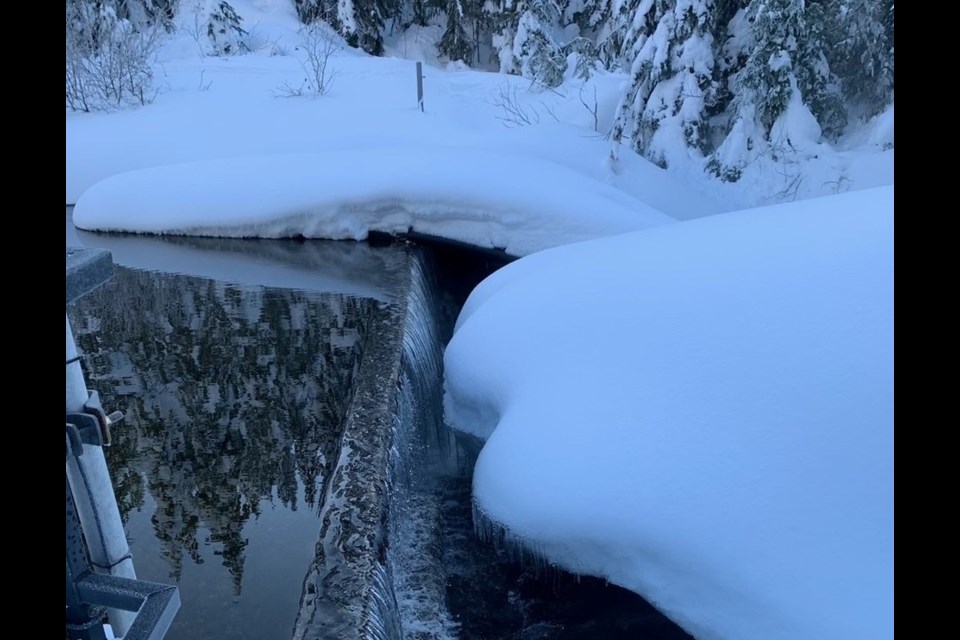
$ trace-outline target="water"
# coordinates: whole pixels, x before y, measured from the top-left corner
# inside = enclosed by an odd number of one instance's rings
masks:
[[[442,350],[469,289],[505,258],[447,247],[371,246],[346,242],[255,241],[94,235],[73,230],[68,209],[67,241],[110,249],[120,267],[114,280],[67,310],[84,354],[89,386],[100,390],[106,408],[126,411],[108,458],[140,578],[180,584],[183,605],[169,638],[359,638],[374,640],[648,638],[654,640],[690,638],[636,595],[594,579],[571,576],[504,541],[477,538],[470,496],[472,467],[481,443],[447,429],[441,415]]]
[[[451,638],[466,640],[687,640],[691,637],[637,595],[596,578],[575,576],[554,567],[515,540],[500,535],[474,512],[471,497],[473,466],[482,443],[468,435],[454,433],[442,423],[441,385],[428,382],[442,380],[442,349],[450,337],[457,313],[474,285],[508,258],[489,252],[470,254],[457,247],[434,246],[414,262],[405,320],[404,373],[398,399],[397,461],[392,476],[390,546],[387,559],[393,574],[404,637],[419,640]],[[477,536],[487,526],[491,535]]]
[[[373,300],[342,295],[237,285],[198,278],[120,268],[111,282],[84,299],[69,313],[81,352],[85,354],[88,385],[99,390],[105,406],[124,410],[125,420],[115,430],[117,441],[106,453],[140,578],[180,584],[183,606],[174,623],[170,638],[289,638],[297,612],[304,573],[313,556],[319,525],[317,512],[336,457],[367,321],[380,304]]]

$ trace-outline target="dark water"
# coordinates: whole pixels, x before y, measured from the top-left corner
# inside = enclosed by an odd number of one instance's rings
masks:
[[[300,606],[305,574],[315,557],[324,491],[333,469],[373,316],[398,304],[398,273],[408,264],[406,248],[348,243],[155,238],[93,235],[74,231],[68,213],[67,242],[111,249],[118,267],[114,280],[67,310],[85,360],[88,385],[99,390],[107,408],[125,411],[108,458],[139,578],[180,584],[183,606],[168,637],[172,639],[290,639]],[[483,640],[675,639],[690,638],[638,596],[603,582],[517,561],[516,554],[481,541],[474,534],[469,486],[477,444],[452,435],[441,423],[398,445],[406,476],[389,525],[394,587],[405,637]],[[456,314],[473,285],[503,262],[491,253],[471,255],[459,249],[432,247],[435,296],[422,304],[420,323],[437,322],[436,337],[413,336],[415,341],[448,340]],[[439,365],[408,361],[427,348],[408,344],[404,385],[440,384]],[[439,407],[408,407],[408,415],[439,414]]]
[[[465,640],[688,640],[692,637],[636,594],[597,578],[572,575],[525,554],[524,550],[499,547],[477,538],[471,500],[473,468],[482,443],[469,435],[452,433],[444,426],[436,441],[428,437],[415,457],[422,461],[420,481],[415,488],[420,501],[434,503],[438,529],[427,547],[439,556],[445,585],[442,594],[456,637]],[[437,319],[443,341],[449,341],[457,314],[472,289],[486,276],[509,261],[510,257],[489,251],[467,252],[461,247],[442,244],[429,245],[437,277],[434,285],[439,297]],[[407,637],[432,638],[437,636],[413,634]]]
[[[180,584],[183,605],[171,631],[170,638],[288,638],[297,612],[302,581],[316,542],[318,500],[334,459],[359,355],[365,319],[377,301],[352,296],[232,284],[191,277],[119,268],[112,282],[82,300],[70,314],[80,350],[85,354],[88,385],[99,390],[105,406],[125,412],[125,420],[116,430],[117,443],[106,452],[140,578]]]

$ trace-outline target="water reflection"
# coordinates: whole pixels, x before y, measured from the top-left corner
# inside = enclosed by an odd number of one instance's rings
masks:
[[[66,221],[66,245],[110,250],[115,264],[146,270],[197,276],[232,283],[338,293],[390,302],[395,301],[398,276],[407,264],[403,251],[372,247],[365,243],[342,241],[308,241],[220,238],[91,233],[76,229],[72,222],[72,208],[68,207]]]
[[[319,530],[316,512],[337,447],[368,316],[378,301],[350,296],[228,284],[200,278],[117,268],[115,278],[68,310],[86,366],[89,386],[100,391],[105,407],[123,410],[126,419],[115,429],[115,444],[108,452],[108,461],[140,577],[181,583],[184,604],[170,638],[289,638],[303,580]]]

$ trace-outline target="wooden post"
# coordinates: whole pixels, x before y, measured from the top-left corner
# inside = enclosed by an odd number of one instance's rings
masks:
[[[424,110],[423,87],[422,62],[417,61],[416,65],[417,79],[417,97],[419,109],[423,112]]]

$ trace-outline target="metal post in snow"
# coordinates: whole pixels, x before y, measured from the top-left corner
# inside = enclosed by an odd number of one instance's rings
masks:
[[[416,65],[417,81],[417,97],[419,109],[423,112],[424,110],[423,85],[422,62],[417,61]]]
[[[84,444],[82,456],[70,456],[66,466],[66,474],[75,499],[78,514],[87,544],[91,563],[112,575],[132,579],[136,577],[133,564],[102,448],[98,446]],[[67,316],[66,326],[66,413],[82,413],[89,397],[70,324]],[[114,634],[118,637],[125,635],[137,613],[109,608],[108,615]]]

